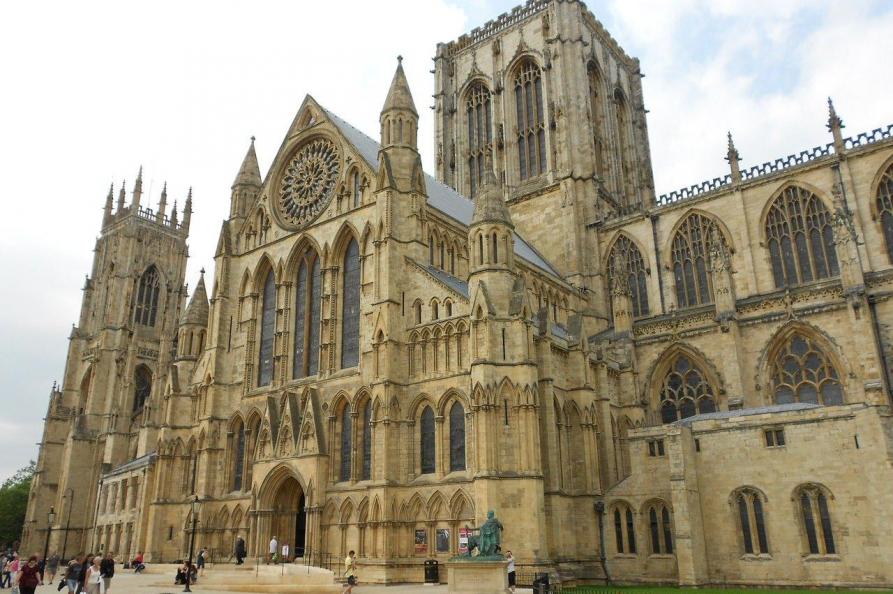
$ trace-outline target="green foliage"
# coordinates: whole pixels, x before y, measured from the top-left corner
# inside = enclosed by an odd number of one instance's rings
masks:
[[[33,460],[27,466],[19,470],[11,477],[4,481],[0,489],[0,545],[10,546],[21,538],[26,512],[31,482],[34,474],[36,465]]]

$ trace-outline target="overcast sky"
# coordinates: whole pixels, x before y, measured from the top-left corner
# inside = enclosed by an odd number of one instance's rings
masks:
[[[3,2],[0,8],[0,53],[3,57],[3,90],[0,94],[0,177],[7,214],[0,217],[0,339],[0,481],[36,456],[50,387],[62,377],[70,327],[78,317],[84,274],[89,272],[107,186],[127,180],[130,191],[138,166],[144,165],[144,202],[154,207],[164,181],[181,208],[189,185],[195,187],[188,281],[194,287],[200,267],[211,267],[220,221],[228,214],[230,186],[253,134],[264,175],[305,93],[376,138],[379,112],[400,53],[421,115],[420,143],[426,168],[432,170],[431,61],[437,42],[450,40],[517,4],[506,0],[267,1]],[[730,129],[746,166],[828,142],[825,100],[831,95],[850,135],[893,122],[893,77],[889,76],[893,44],[893,3],[881,0],[592,0],[587,4],[628,53],[641,58],[653,161],[658,194],[725,173],[725,133]]]

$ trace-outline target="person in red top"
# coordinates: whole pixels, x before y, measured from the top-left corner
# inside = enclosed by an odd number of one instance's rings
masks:
[[[38,559],[36,555],[31,555],[28,560],[27,563],[20,568],[17,575],[16,580],[20,594],[34,594],[37,586],[41,583],[40,572],[38,564]]]

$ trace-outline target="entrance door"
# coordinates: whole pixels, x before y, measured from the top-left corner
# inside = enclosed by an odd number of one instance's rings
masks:
[[[273,513],[271,525],[272,531],[271,535],[276,537],[280,546],[289,545],[289,558],[302,555],[306,536],[306,522],[304,510],[305,498],[300,485],[296,479],[289,477],[280,486],[274,500]]]

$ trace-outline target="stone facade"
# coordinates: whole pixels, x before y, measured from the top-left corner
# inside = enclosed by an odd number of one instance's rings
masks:
[[[44,542],[48,507],[57,509],[50,548],[112,550],[164,562],[186,556],[194,506],[198,544],[225,560],[237,535],[245,535],[251,555],[263,555],[271,535],[310,561],[354,549],[365,581],[420,581],[425,558],[447,559],[461,550],[463,533],[495,509],[506,527],[503,539],[525,571],[548,570],[572,580],[714,584],[891,586],[888,483],[893,431],[890,418],[891,321],[893,316],[893,127],[844,139],[842,122],[829,104],[830,144],[746,170],[729,138],[729,175],[660,197],[654,194],[639,67],[579,1],[534,0],[437,49],[435,60],[436,180],[423,173],[417,145],[418,114],[400,65],[381,112],[379,142],[369,138],[307,96],[264,178],[252,143],[232,186],[230,217],[221,226],[209,299],[203,275],[187,305],[184,278],[191,195],[179,222],[176,208],[167,216],[166,191],[157,214],[141,206],[139,179],[130,205],[109,195],[79,324],[73,329],[64,382],[51,398],[24,536],[26,550]]]

